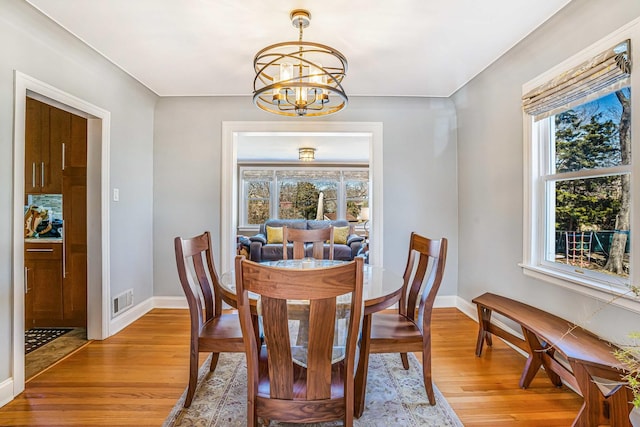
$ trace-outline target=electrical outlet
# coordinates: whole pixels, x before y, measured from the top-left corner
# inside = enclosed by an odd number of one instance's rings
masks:
[[[113,200],[114,202],[118,202],[119,200],[119,190],[118,188],[114,188],[113,191]]]

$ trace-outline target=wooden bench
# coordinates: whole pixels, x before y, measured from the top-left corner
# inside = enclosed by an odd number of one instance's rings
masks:
[[[584,399],[584,403],[572,426],[588,427],[604,425],[617,426],[630,426],[629,413],[632,407],[630,402],[632,398],[629,390],[621,379],[622,371],[620,364],[613,354],[616,347],[566,320],[526,304],[488,292],[472,300],[478,308],[479,330],[476,348],[476,355],[481,356],[484,343],[492,346],[492,335],[496,335],[523,350],[529,355],[519,382],[520,387],[527,388],[541,367],[544,367],[546,373],[553,384],[559,387],[564,382],[578,392]],[[492,312],[496,312],[517,323],[521,326],[524,339],[516,336],[491,322]],[[568,367],[559,362],[558,353],[565,357]],[[609,390],[602,391],[598,385],[605,383]]]

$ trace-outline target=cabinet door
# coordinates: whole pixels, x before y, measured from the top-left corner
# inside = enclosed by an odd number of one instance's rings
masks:
[[[40,193],[41,189],[43,160],[41,154],[43,146],[48,146],[49,142],[49,110],[48,105],[33,99],[27,97],[26,108],[25,137],[25,191],[28,193]]]
[[[64,157],[63,148],[69,141],[71,133],[71,113],[62,110],[33,99],[27,97],[27,104],[25,130],[25,192],[30,193],[60,194],[62,190],[62,172]]]
[[[33,313],[33,293],[29,279],[33,280],[33,273],[29,274],[30,268],[33,268],[33,265],[28,265],[28,263],[25,263],[24,281],[25,289],[25,322],[24,329],[28,330],[33,327],[34,322]]]
[[[26,245],[25,263],[27,280],[26,285],[31,325],[24,325],[28,328],[33,327],[59,326],[63,319],[62,280],[62,273],[61,244],[38,244]]]
[[[87,181],[86,175],[87,155],[87,120],[72,114],[71,121],[71,138],[65,148],[65,167],[63,173],[63,210],[65,242],[65,268],[63,292],[64,308],[64,318],[73,326],[86,327],[87,311]]]
[[[86,176],[69,176],[65,175],[63,181],[63,194],[64,202],[63,206],[65,251],[64,264],[65,269],[63,290],[64,310],[64,317],[71,326],[85,327],[87,315],[87,223],[86,219],[87,213]]]
[[[65,144],[64,151],[64,161],[63,176],[81,176],[86,177],[87,159],[87,119],[73,114],[71,114],[71,134],[67,144]]]
[[[59,194],[62,192],[62,175],[64,155],[63,148],[69,142],[71,131],[71,113],[65,111],[54,107],[49,107],[49,145],[45,147],[41,150],[42,160],[41,164],[44,168],[41,173],[42,185],[42,193]]]

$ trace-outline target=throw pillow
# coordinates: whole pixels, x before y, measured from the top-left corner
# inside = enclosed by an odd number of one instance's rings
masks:
[[[282,243],[283,241],[283,228],[281,227],[274,227],[266,226],[267,238],[267,244],[271,244]]]
[[[334,244],[346,244],[349,233],[350,227],[348,226],[344,226],[346,227],[334,227]]]

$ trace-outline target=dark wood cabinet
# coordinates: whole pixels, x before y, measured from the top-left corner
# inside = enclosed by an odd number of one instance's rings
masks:
[[[32,243],[26,242],[25,247],[25,329],[48,326],[60,326],[64,323],[63,306],[63,299],[62,242],[46,243],[42,242]]]
[[[71,131],[71,113],[56,108],[31,98],[27,98],[27,120],[25,124],[25,192],[33,194],[43,193],[48,194],[60,194],[62,190],[62,175],[64,155],[63,148],[69,139]]]
[[[86,171],[87,159],[87,120],[81,117],[72,115],[70,143],[65,146],[65,168],[63,172],[63,207],[65,254],[63,291],[64,318],[78,325],[86,325],[87,311],[87,202],[87,175]]]
[[[33,99],[27,97],[27,112],[25,140],[25,194],[62,194],[63,240],[57,243],[25,242],[25,327],[46,326],[65,326],[86,327],[87,315],[87,119]]]

